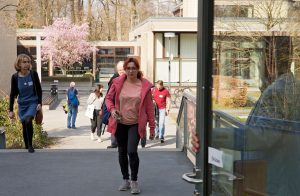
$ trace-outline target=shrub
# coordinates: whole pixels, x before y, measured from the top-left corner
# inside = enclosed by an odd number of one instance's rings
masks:
[[[0,128],[1,126],[5,127],[6,144],[6,148],[24,148],[24,145],[22,133],[22,125],[19,119],[18,115],[17,115],[15,120],[13,120],[9,119],[8,115],[9,101],[7,96],[3,96],[5,97],[0,98]],[[51,144],[51,142],[47,136],[42,130],[42,126],[40,125],[36,125],[34,122],[34,127],[33,144],[35,148],[42,148],[47,146]],[[17,104],[15,104],[14,110],[16,114],[17,114]]]
[[[246,82],[240,79],[229,76],[213,76],[213,90],[212,94],[214,99],[216,103],[226,106],[233,107],[243,107],[247,105],[247,94],[248,86]]]

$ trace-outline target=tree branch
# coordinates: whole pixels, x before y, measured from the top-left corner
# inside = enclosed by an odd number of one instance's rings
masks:
[[[4,7],[0,7],[0,11],[1,11],[8,7],[16,7],[18,6],[13,4],[10,4],[6,5],[2,6]]]

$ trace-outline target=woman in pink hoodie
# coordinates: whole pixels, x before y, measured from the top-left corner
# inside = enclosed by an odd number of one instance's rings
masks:
[[[154,137],[155,122],[154,111],[151,92],[152,83],[142,77],[142,75],[138,61],[134,58],[129,58],[124,63],[125,74],[114,79],[111,87],[106,97],[106,105],[111,113],[111,117],[109,120],[108,129],[117,138],[119,157],[119,162],[123,178],[123,182],[119,188],[120,191],[125,191],[131,189],[131,194],[139,194],[140,192],[139,186],[137,180],[139,165],[139,159],[137,151],[138,145],[140,138],[144,138],[146,134],[146,127],[148,121],[149,123],[151,141]],[[128,165],[130,165],[131,173],[131,184],[129,181],[129,176]],[[129,156],[129,162],[127,161]]]

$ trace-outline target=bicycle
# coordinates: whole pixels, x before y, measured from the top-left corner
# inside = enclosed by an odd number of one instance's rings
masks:
[[[185,92],[191,93],[192,91],[191,86],[187,86],[181,87],[183,86],[178,86],[174,91],[173,96],[171,96],[171,104],[173,104],[176,108],[180,107],[181,102],[184,91]],[[185,83],[189,81],[189,80],[183,82],[185,82]]]

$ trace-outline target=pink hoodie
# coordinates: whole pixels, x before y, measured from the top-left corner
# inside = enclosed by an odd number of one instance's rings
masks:
[[[148,121],[149,123],[150,133],[154,134],[155,124],[155,120],[154,109],[151,92],[152,83],[147,80],[143,78],[140,80],[142,81],[141,94],[141,103],[139,109],[138,128],[139,134],[141,138],[144,138],[146,134],[146,127]],[[119,96],[124,82],[125,82],[126,78],[126,74],[124,74],[114,79],[110,89],[107,95],[106,94],[105,102],[109,112],[111,112],[114,108],[118,110],[120,109],[120,105]],[[117,121],[111,116],[109,119],[108,127],[108,131],[113,134],[115,135],[117,127]]]

